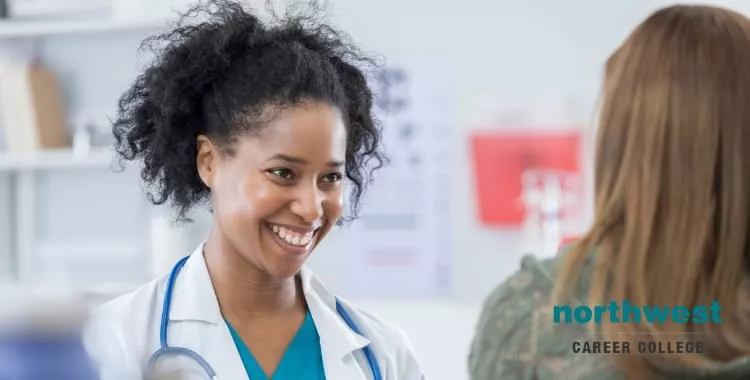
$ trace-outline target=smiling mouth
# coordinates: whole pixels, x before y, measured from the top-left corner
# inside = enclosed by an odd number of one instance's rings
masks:
[[[300,249],[304,249],[312,243],[320,228],[302,233],[298,231],[295,231],[283,226],[271,223],[267,223],[268,228],[278,239],[282,243],[290,248]]]

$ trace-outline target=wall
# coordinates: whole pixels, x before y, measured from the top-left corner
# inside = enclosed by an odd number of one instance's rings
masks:
[[[601,67],[606,58],[636,23],[653,8],[651,1],[620,1],[574,0],[491,1],[471,0],[457,2],[416,0],[412,1],[386,0],[375,2],[342,0],[332,3],[341,25],[370,50],[381,52],[391,61],[438,60],[451,72],[450,84],[459,115],[455,126],[461,143],[453,169],[456,175],[453,203],[455,219],[455,296],[460,299],[479,301],[493,285],[518,268],[519,250],[518,232],[484,228],[475,221],[471,170],[469,165],[466,135],[471,131],[491,125],[493,117],[502,118],[502,111],[519,109],[531,123],[577,122],[588,123],[593,120],[593,108],[597,96]]]

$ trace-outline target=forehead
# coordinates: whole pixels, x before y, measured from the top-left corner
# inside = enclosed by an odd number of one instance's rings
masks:
[[[258,133],[251,138],[244,140],[253,145],[251,150],[241,149],[240,155],[246,153],[256,155],[260,159],[280,153],[301,158],[314,163],[327,163],[332,160],[344,161],[346,146],[346,131],[342,115],[338,109],[323,103],[312,103],[290,108],[286,108],[277,114],[273,120]]]

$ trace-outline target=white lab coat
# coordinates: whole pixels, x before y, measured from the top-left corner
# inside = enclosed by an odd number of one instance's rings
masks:
[[[361,348],[370,343],[379,362],[383,380],[424,380],[425,378],[412,350],[409,340],[401,329],[339,299],[361,330],[363,335],[353,332],[336,311],[335,297],[307,267],[301,270],[302,287],[310,312],[320,336],[326,380],[372,380],[372,373]],[[99,307],[93,314],[85,335],[87,349],[101,371],[102,380],[140,379],[150,356],[160,347],[159,338],[162,304],[168,275],[144,285]],[[186,262],[174,285],[169,323],[168,342],[170,346],[188,348],[203,356],[214,369],[219,379],[235,380],[248,378],[233,340],[221,314],[204,258],[201,245]],[[167,368],[191,369],[203,374],[190,358],[179,356],[162,360]]]

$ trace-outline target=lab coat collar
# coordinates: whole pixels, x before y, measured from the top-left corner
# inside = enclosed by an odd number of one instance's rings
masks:
[[[193,251],[177,277],[173,289],[171,309],[169,317],[170,321],[196,321],[213,324],[219,324],[224,322],[209,274],[203,254],[203,242]]]
[[[300,273],[304,295],[312,317],[320,336],[322,347],[341,359],[346,355],[367,346],[370,342],[367,338],[353,331],[338,312],[336,306],[336,298],[314,274],[309,268],[303,267]],[[360,326],[364,322],[356,321]],[[350,315],[355,314],[348,310]]]
[[[193,252],[175,281],[170,316],[170,321],[195,321],[213,324],[223,324],[224,322],[208,271],[203,253],[203,243]],[[306,301],[312,317],[319,334],[323,350],[340,358],[369,344],[369,340],[363,336],[354,332],[337,312],[335,295],[327,289],[310,268],[304,267],[300,272],[301,282]]]

